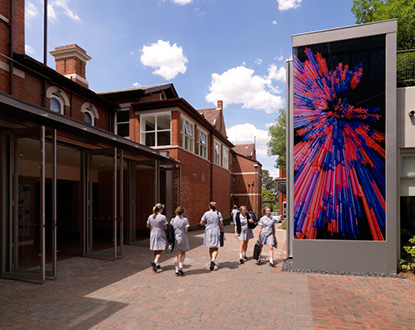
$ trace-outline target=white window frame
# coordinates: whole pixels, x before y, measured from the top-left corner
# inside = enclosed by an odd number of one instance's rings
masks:
[[[128,124],[128,126],[130,129],[130,123],[129,119],[130,115],[128,117],[128,121],[119,122],[118,119],[118,113],[121,112],[128,112],[129,114],[130,108],[128,107],[124,108],[121,108],[117,113],[116,111],[115,122],[116,120],[115,129],[115,134],[116,134],[125,138],[129,139],[129,135],[128,133],[128,136],[123,136],[118,134],[118,125],[121,124]],[[128,130],[129,133],[129,129]]]
[[[185,116],[181,115],[180,118],[180,146],[186,150],[189,151],[193,153],[194,152],[195,132],[195,124]],[[188,143],[188,147],[186,147],[186,138],[189,142]],[[190,128],[191,132],[188,131],[188,128]]]
[[[208,140],[208,136],[207,132],[201,129],[202,128],[197,128],[197,132],[196,136],[197,142],[196,141],[197,149],[196,151],[199,156],[205,159],[208,159],[208,149],[209,151],[208,144],[209,146]],[[202,133],[205,137],[204,145],[201,141],[200,138],[200,137]]]
[[[226,169],[229,169],[229,149],[224,146],[222,148],[222,163],[223,161],[222,167]],[[226,154],[226,158],[225,156]]]
[[[85,116],[85,114],[89,114],[90,115],[92,120],[90,121],[92,121],[90,125],[93,126],[95,126],[95,116],[93,112],[88,108],[86,110],[85,108],[84,115]],[[86,123],[85,121],[85,117],[84,119],[85,124]]]
[[[51,102],[52,99],[56,99],[58,101],[60,109],[58,110],[60,111],[52,111],[54,110],[50,109],[50,105],[49,108],[50,110],[55,113],[64,114],[64,101],[61,96],[55,93],[51,94],[49,102],[50,102],[49,104],[51,104]]]
[[[145,134],[150,133],[155,133],[155,146],[151,146],[154,147],[164,147],[169,146],[171,145],[172,135],[172,117],[171,112],[161,112],[159,113],[154,113],[142,114],[140,117],[140,143],[144,145],[146,145],[145,140],[146,142]],[[157,118],[161,116],[164,116],[167,115],[170,117],[169,124],[169,129],[158,130],[157,127]],[[170,140],[168,145],[164,145],[160,146],[158,144],[158,134],[156,134],[160,132],[170,132]],[[145,123],[144,125],[145,120],[142,120],[147,118],[149,117],[154,117],[155,119],[155,127],[153,131],[145,131]]]
[[[214,140],[214,158],[213,160],[215,165],[221,166],[221,161],[222,157],[221,156],[221,152],[222,146],[220,142],[216,140]]]

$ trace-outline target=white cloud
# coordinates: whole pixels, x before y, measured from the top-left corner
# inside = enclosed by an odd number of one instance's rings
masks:
[[[284,58],[281,54],[280,56],[273,58],[278,61],[282,61]]]
[[[272,23],[272,25],[277,25],[277,21],[275,20],[273,20]]]
[[[275,122],[269,122],[271,123],[267,123],[266,122],[265,127],[268,128],[275,124]]]
[[[53,6],[49,3],[48,6],[48,19],[49,17],[52,21],[56,21],[57,19],[57,15],[55,10]]]
[[[257,65],[261,65],[263,61],[261,58],[257,58],[255,61],[255,62]]]
[[[259,129],[254,126],[255,125],[248,123],[240,124],[233,126],[226,130],[227,135],[229,140],[234,144],[243,144],[254,143],[254,137],[256,140],[256,152],[257,156],[267,156],[267,143],[269,139],[268,131]]]
[[[264,77],[254,74],[254,70],[246,68],[245,66],[238,66],[227,71],[221,74],[213,73],[211,83],[209,87],[209,92],[204,99],[211,103],[216,104],[217,100],[223,100],[225,105],[230,104],[243,104],[242,108],[261,110],[268,114],[278,112],[284,105],[282,97],[275,95],[276,88],[272,85],[272,81],[279,75],[274,74],[274,69],[269,69],[269,75]]]
[[[186,64],[188,61],[186,57],[184,56],[182,47],[178,47],[176,43],[171,46],[169,41],[158,40],[158,42],[154,43],[149,46],[143,46],[142,50],[142,54],[140,60],[143,65],[152,67],[157,69],[153,71],[153,74],[156,74],[168,80],[173,79],[180,73],[184,74],[187,69]]]
[[[63,10],[63,13],[74,22],[79,22],[81,21],[79,17],[73,9],[69,8],[69,6],[70,0],[55,0],[51,2],[51,5],[55,11],[59,8],[59,9]]]
[[[134,51],[130,51],[130,55],[134,55]]]
[[[141,86],[138,82],[134,82],[133,85],[133,87],[140,87]]]
[[[174,4],[185,5],[192,3],[192,0],[172,0],[172,1]]]
[[[30,20],[34,18],[38,15],[39,12],[36,6],[31,2],[26,2],[25,9],[25,20],[27,24],[29,24]]]
[[[268,79],[273,80],[273,79],[276,80],[285,82],[286,78],[286,71],[285,67],[281,66],[279,69],[275,64],[271,64],[268,69]]]
[[[278,4],[278,9],[281,11],[289,10],[290,9],[294,9],[299,7],[302,1],[303,0],[277,0]]]
[[[25,53],[28,54],[33,55],[34,53],[34,48],[32,46],[25,44]]]

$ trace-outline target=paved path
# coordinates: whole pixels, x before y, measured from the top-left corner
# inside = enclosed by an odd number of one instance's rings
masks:
[[[163,272],[155,274],[149,266],[153,254],[148,250],[148,239],[137,246],[125,246],[125,257],[115,262],[77,257],[59,262],[58,281],[49,281],[43,286],[8,280],[0,280],[0,329],[215,329],[415,329],[415,281],[404,279],[289,273],[280,272],[282,261],[285,256],[285,232],[278,229],[279,245],[277,255],[278,267],[272,268],[265,264],[258,266],[252,259],[242,266],[238,264],[238,242],[230,232],[232,228],[228,226],[225,247],[220,250],[218,261],[220,265],[217,271],[210,272],[205,265],[208,261],[207,248],[202,246],[203,232],[190,233],[191,250],[186,260],[185,277],[175,277],[171,253],[162,257]],[[251,242],[248,256],[252,255],[253,242]]]

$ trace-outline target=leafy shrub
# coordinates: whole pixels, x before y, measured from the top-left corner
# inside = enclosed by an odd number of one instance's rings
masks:
[[[401,269],[404,271],[413,271],[415,274],[415,236],[413,236],[406,242],[402,248],[400,263]]]

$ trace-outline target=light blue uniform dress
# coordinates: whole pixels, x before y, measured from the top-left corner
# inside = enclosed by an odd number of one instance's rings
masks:
[[[238,235],[238,239],[241,241],[245,241],[254,238],[253,232],[251,228],[250,230],[248,227],[248,220],[245,216],[244,218],[240,212],[239,217],[241,225],[241,233]]]
[[[209,211],[205,212],[202,218],[205,224],[204,246],[211,248],[220,248],[220,221],[224,221],[223,220],[221,213],[217,211]]]
[[[265,216],[262,216],[258,224],[260,226],[262,226],[262,228],[259,239],[260,243],[260,244],[267,245],[274,245],[274,241],[273,226],[275,222],[275,220],[271,217],[269,218]]]
[[[189,251],[190,249],[189,241],[186,233],[185,228],[189,227],[189,223],[187,218],[185,218],[182,216],[176,216],[176,217],[172,219],[170,223],[173,227],[175,231],[175,240],[174,251],[180,250],[185,251]]]
[[[163,250],[166,248],[166,236],[165,232],[164,227],[167,223],[167,218],[163,215],[164,214],[158,213],[154,219],[152,214],[149,216],[147,222],[151,227],[150,238],[150,250],[156,251]]]
[[[239,214],[239,210],[237,209],[232,209],[232,212],[231,212],[233,224],[236,225],[236,216],[238,212]]]

